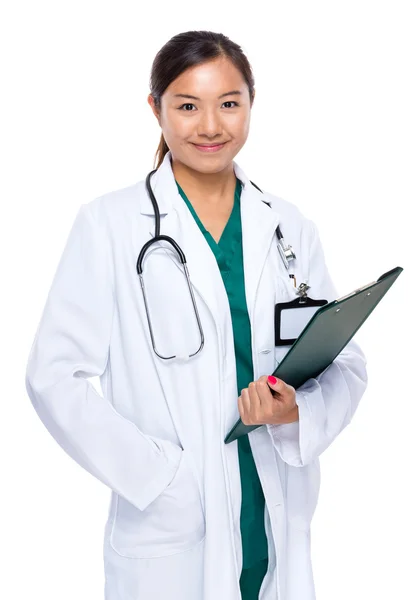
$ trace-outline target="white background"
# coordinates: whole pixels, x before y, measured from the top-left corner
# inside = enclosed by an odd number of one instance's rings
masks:
[[[368,357],[369,385],[352,422],[321,457],[322,487],[312,526],[312,559],[318,600],[417,599],[417,431],[416,350],[418,305],[416,232],[418,108],[417,79],[417,3],[356,0],[348,2],[316,1],[240,3],[45,1],[4,4],[1,17],[1,184],[2,366],[0,437],[1,451],[1,564],[0,597],[10,600],[37,597],[47,600],[103,600],[102,537],[111,492],[64,453],[40,422],[25,392],[24,373],[28,353],[65,240],[80,203],[143,179],[152,168],[161,130],[146,101],[152,58],[174,34],[193,29],[220,31],[242,46],[253,67],[257,91],[248,141],[235,160],[259,187],[293,202],[318,225],[330,272],[341,295],[370,282],[393,267],[403,266],[402,274],[356,337]]]

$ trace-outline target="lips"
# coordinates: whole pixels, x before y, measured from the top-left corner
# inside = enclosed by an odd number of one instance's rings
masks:
[[[206,152],[210,153],[219,151],[220,150],[225,146],[227,142],[223,142],[223,143],[207,145],[192,144],[196,147],[196,149],[202,152]]]

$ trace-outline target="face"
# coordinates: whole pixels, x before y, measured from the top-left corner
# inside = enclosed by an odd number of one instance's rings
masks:
[[[148,100],[158,121],[167,144],[172,153],[173,161],[179,161],[189,168],[202,173],[217,173],[231,165],[232,161],[244,144],[248,136],[251,110],[249,89],[239,70],[227,58],[222,57],[186,70],[168,86],[161,98],[161,105],[159,111],[155,106],[152,96],[148,95]],[[199,144],[205,145],[224,144],[218,151],[203,151],[198,148]]]

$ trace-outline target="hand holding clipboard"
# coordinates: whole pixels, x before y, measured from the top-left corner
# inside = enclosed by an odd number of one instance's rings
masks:
[[[314,314],[273,373],[277,377],[297,389],[310,378],[315,378],[330,365],[355,334],[402,272],[403,268],[397,267],[380,276],[378,280],[355,290],[349,294],[320,307]],[[230,431],[225,439],[225,443],[229,443],[262,425],[244,425],[240,418]]]

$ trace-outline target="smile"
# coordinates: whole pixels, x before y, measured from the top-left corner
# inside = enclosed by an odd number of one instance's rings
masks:
[[[227,142],[224,143],[215,145],[205,146],[194,144],[195,148],[203,152],[216,152],[220,150],[225,146]]]

